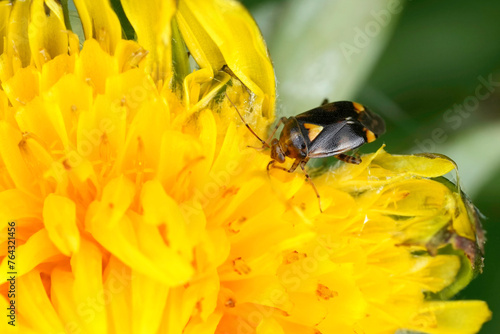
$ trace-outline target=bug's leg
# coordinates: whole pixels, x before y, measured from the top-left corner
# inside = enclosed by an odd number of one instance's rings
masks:
[[[270,143],[281,124],[286,122],[287,120],[287,118],[286,117],[282,117],[278,122],[273,131],[267,140],[264,142],[263,143],[262,147],[246,146],[249,147],[250,147],[260,151],[261,150],[272,147],[271,146]],[[250,126],[245,123],[245,124],[248,128]]]
[[[277,124],[276,125],[273,131],[267,140],[266,139],[265,145],[266,147],[270,147],[269,143],[270,143],[276,132],[280,126],[280,125],[285,123],[288,119],[285,117],[281,117]]]
[[[229,97],[225,91],[225,95],[227,99],[231,104],[237,112],[240,118],[250,132],[262,143],[263,147],[264,148],[268,148],[270,147],[267,142],[266,142],[259,137],[253,130],[249,125],[244,119],[243,117],[236,106],[233,102]]]
[[[361,160],[359,150],[359,148],[352,150],[353,154],[351,155],[354,156],[356,158]]]
[[[310,183],[312,187],[315,192],[316,196],[318,200],[319,209],[322,214],[321,198],[319,193],[312,180],[307,172],[306,173],[305,166],[309,159],[307,158],[299,162],[300,166],[304,173],[306,177],[306,180]]]
[[[297,159],[295,160],[290,168],[290,169],[286,170],[290,173],[293,173],[298,166],[303,162],[304,162],[304,166],[306,164],[309,159],[307,158],[303,160]]]
[[[325,105],[329,103],[329,100],[326,98],[322,101],[321,106]]]
[[[347,163],[358,164],[360,164],[362,160],[360,158],[351,156],[342,153],[334,156],[336,157],[336,158]]]
[[[270,169],[278,169],[289,172],[289,170],[283,167],[275,165],[276,161],[277,160],[272,160],[268,163],[267,168],[268,177],[269,175]]]
[[[271,148],[269,144],[281,124],[286,122],[288,118],[284,117],[280,118],[280,119],[275,127],[275,128],[269,138],[265,141],[258,136],[253,130],[247,122],[246,122],[234,103],[232,101],[227,94],[226,92],[225,95],[228,100],[237,112],[240,118],[247,128],[262,144],[262,148],[258,148],[250,146],[247,146],[257,149]]]
[[[293,173],[297,167],[298,167],[301,162],[305,161],[304,164],[305,165],[309,159],[305,160],[296,159],[293,163],[290,169],[285,168],[280,166],[275,166],[276,160],[273,160],[268,163],[267,167],[268,175],[269,173],[270,169],[279,169],[285,171],[289,173]]]

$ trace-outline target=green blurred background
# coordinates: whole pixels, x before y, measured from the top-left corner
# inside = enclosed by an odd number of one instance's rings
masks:
[[[497,289],[500,276],[500,205],[498,196],[500,191],[500,0],[466,0],[360,1],[354,0],[316,1],[294,0],[244,0],[243,2],[255,16],[267,41],[277,71],[278,87],[278,112],[287,115],[296,114],[318,105],[324,97],[334,100],[353,99],[371,107],[386,118],[387,132],[382,138],[389,153],[400,154],[426,151],[447,154],[459,164],[462,187],[485,216],[483,224],[487,232],[486,256],[484,273],[474,280],[457,298],[486,300],[493,313],[493,319],[484,325],[481,334],[500,333],[500,294]],[[364,152],[373,151],[381,145],[379,141],[362,148]],[[405,8],[399,13],[388,11],[399,4]]]

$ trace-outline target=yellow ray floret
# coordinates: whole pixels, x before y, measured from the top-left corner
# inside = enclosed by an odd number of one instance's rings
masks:
[[[346,164],[317,173],[313,180],[321,196],[323,214],[318,209],[317,198],[302,174],[274,170],[266,172],[270,153],[249,148],[256,142],[235,111],[235,106],[259,135],[264,135],[274,119],[274,75],[264,42],[248,13],[234,1],[191,1],[144,3],[123,0],[123,7],[138,35],[139,43],[120,39],[118,19],[107,2],[76,1],[87,39],[80,49],[75,47],[73,33],[58,30],[66,25],[55,1],[34,1],[31,10],[18,1],[10,8],[0,5],[0,14],[9,24],[0,33],[7,41],[0,57],[0,243],[5,250],[9,242],[8,226],[15,225],[17,323],[25,333],[388,333],[404,330],[433,333],[475,333],[492,315],[483,301],[448,301],[482,269],[484,237],[476,210],[459,188],[442,177],[457,167],[450,159],[439,155],[395,156],[381,150],[364,156],[360,165]],[[27,39],[17,40],[18,34],[28,34],[27,28],[16,21],[22,11],[35,15],[51,12],[42,22],[43,31],[32,32]],[[186,74],[174,60],[185,52],[185,44],[200,67]],[[0,282],[0,306],[6,309],[10,304],[8,276]],[[11,271],[8,254],[1,253],[0,269],[3,274]],[[1,333],[13,332],[5,321],[0,324]],[[237,38],[229,32],[233,28],[244,33]],[[173,35],[184,40],[174,46],[171,40]],[[148,27],[150,14],[158,20]]]

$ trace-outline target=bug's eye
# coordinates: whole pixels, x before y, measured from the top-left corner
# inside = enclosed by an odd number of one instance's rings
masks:
[[[306,149],[306,145],[304,143],[301,145],[301,149],[304,150]]]

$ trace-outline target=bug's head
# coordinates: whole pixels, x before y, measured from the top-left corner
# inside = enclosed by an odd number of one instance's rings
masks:
[[[283,149],[282,149],[279,141],[275,138],[271,141],[270,148],[271,146],[271,157],[272,159],[277,161],[280,163],[284,163],[285,161],[285,155]]]

